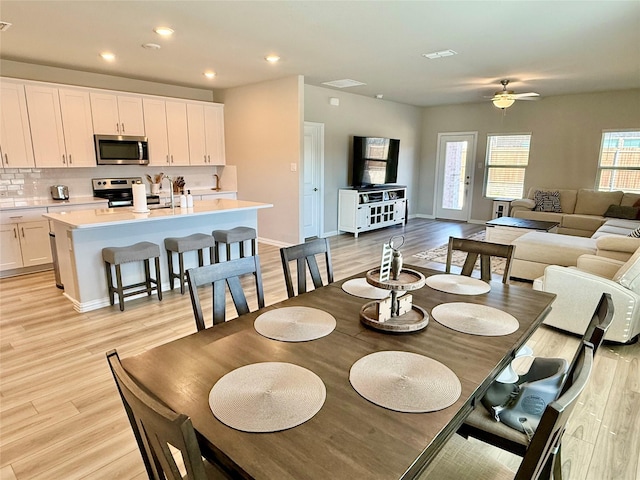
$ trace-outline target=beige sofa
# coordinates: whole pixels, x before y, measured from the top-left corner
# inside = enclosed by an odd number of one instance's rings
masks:
[[[602,192],[586,189],[573,190],[569,189],[560,189],[544,187],[533,187],[528,190],[527,198],[512,201],[510,205],[510,216],[525,219],[555,222],[559,223],[558,233],[568,235],[590,237],[610,218],[604,216],[611,204],[631,208],[640,198],[640,194],[626,193],[621,191],[607,192]],[[533,199],[536,191],[558,191],[562,213],[551,212],[534,211],[535,203]]]

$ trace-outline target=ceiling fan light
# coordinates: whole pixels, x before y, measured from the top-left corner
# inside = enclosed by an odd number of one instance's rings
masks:
[[[507,95],[500,95],[493,99],[493,104],[498,108],[504,109],[509,107],[512,106],[515,101],[516,100]]]

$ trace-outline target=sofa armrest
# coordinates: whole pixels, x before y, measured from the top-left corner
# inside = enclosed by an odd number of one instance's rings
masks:
[[[529,211],[533,210],[535,206],[535,202],[531,199],[526,198],[522,199],[513,200],[510,205],[510,211],[519,210],[529,210]]]
[[[631,257],[640,246],[640,238],[629,237],[620,235],[604,235],[596,239],[596,255],[624,261]]]
[[[577,269],[600,276],[611,280],[613,277],[624,264],[624,262],[622,261],[596,255],[584,254],[577,258]]]

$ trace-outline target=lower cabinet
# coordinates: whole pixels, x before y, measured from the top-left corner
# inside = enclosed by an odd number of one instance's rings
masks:
[[[0,271],[1,271],[52,263],[52,257],[49,236],[49,222],[44,219],[38,220],[46,210],[40,212],[28,211],[23,213],[14,211],[2,216],[2,223],[0,223]]]

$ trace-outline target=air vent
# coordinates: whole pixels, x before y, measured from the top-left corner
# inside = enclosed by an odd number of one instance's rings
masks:
[[[432,59],[436,59],[455,55],[458,53],[454,51],[449,49],[450,50],[445,50],[431,53],[423,54],[421,55],[425,57],[425,58]]]
[[[366,83],[361,82],[349,79],[342,79],[344,80],[339,80],[327,82],[324,82],[323,85],[326,85],[338,88],[343,88],[359,86],[366,85]]]
[[[11,23],[5,22],[0,21],[0,32],[3,32],[8,30],[12,25]]]

